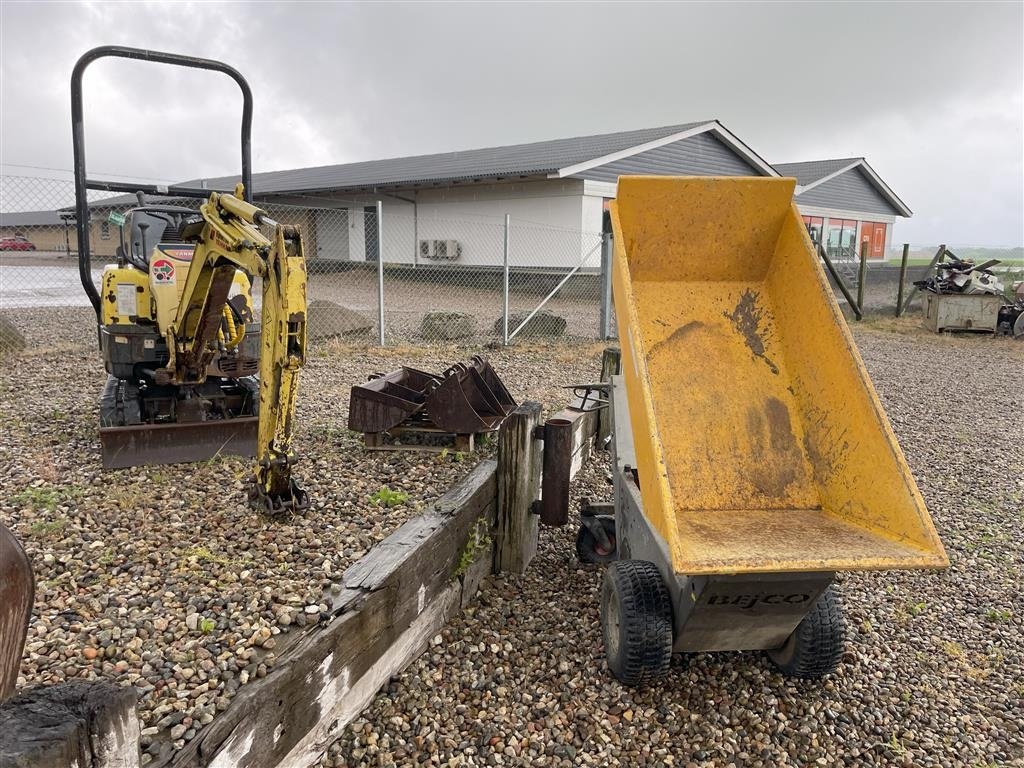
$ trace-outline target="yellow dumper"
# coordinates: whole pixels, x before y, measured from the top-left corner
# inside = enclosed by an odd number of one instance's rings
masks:
[[[782,671],[797,677],[819,677],[835,668],[842,651],[843,622],[832,583],[836,570],[943,568],[949,564],[905,460],[868,377],[792,199],[793,179],[678,177],[622,177],[611,213],[614,242],[613,290],[622,352],[622,375],[611,382],[615,471],[614,525],[590,540],[614,538],[616,560],[607,571],[602,593],[602,619],[610,669],[623,682],[637,685],[665,673],[672,652],[766,649]]]

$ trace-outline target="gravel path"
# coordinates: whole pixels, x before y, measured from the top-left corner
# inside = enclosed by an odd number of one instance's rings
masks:
[[[371,547],[445,491],[493,447],[470,456],[362,451],[361,437],[346,430],[349,388],[375,371],[391,370],[404,363],[436,371],[481,349],[401,347],[378,351],[332,342],[315,346],[303,376],[296,446],[302,457],[297,471],[314,504],[303,516],[281,523],[261,519],[246,506],[242,482],[251,470],[249,460],[229,457],[200,464],[101,472],[97,428],[98,395],[106,377],[91,341],[67,315],[47,311],[18,313],[34,351],[19,357],[5,357],[0,376],[0,517],[23,541],[34,566],[38,592],[18,686],[102,677],[139,688],[144,747],[149,758],[182,746],[227,705],[240,686],[265,675],[302,628],[316,623],[325,607],[319,603],[323,587]],[[489,358],[517,398],[558,405],[566,398],[563,386],[598,374],[600,345],[546,347],[536,345],[489,352]],[[383,486],[409,494],[406,502],[388,510],[375,506],[368,497]]]
[[[785,680],[759,654],[701,654],[675,664],[666,683],[646,690],[628,690],[611,679],[604,666],[597,597],[603,569],[579,564],[573,552],[574,530],[544,530],[538,556],[526,577],[494,578],[477,603],[445,628],[422,657],[400,674],[333,746],[322,765],[694,766],[1024,766],[1024,602],[1019,591],[1024,573],[1024,458],[1024,345],[1004,339],[948,339],[918,333],[914,321],[876,323],[897,333],[859,326],[856,338],[953,563],[946,573],[846,573],[840,581],[850,637],[840,670],[819,685]],[[573,497],[609,495],[605,465],[592,461],[574,484]]]

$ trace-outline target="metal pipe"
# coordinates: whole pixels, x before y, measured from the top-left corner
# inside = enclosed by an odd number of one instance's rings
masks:
[[[382,225],[382,201],[378,199],[376,203],[376,227],[377,247],[378,273],[378,312],[379,334],[379,346],[383,347],[385,343],[384,318],[384,288],[383,245],[382,238],[383,234]]]
[[[863,316],[863,306],[864,290],[866,279],[867,259],[867,255],[869,244],[867,241],[862,241],[860,249],[860,258],[858,272],[857,299],[857,303],[861,313],[861,317]]]
[[[83,78],[86,68],[95,60],[105,57],[117,57],[155,62],[222,72],[232,78],[238,85],[243,95],[243,109],[241,127],[241,148],[242,176],[246,200],[251,200],[252,191],[251,176],[251,130],[253,103],[251,90],[246,80],[237,70],[223,63],[211,60],[156,51],[119,46],[102,46],[90,50],[81,56],[76,63],[71,76],[71,103],[73,154],[80,281],[99,319],[101,302],[98,290],[92,280],[89,234],[89,208],[87,194],[88,188],[113,190],[114,184],[103,186],[87,180],[84,127]],[[131,191],[139,188],[136,184]]]
[[[562,287],[567,281],[581,269],[587,260],[602,243],[597,243],[583,258],[580,263],[573,267],[553,289],[548,294],[508,336],[508,340],[514,338],[528,323]]]
[[[839,288],[848,303],[852,309],[857,320],[862,319],[862,313],[857,303],[850,293],[848,288],[828,256],[824,247],[820,242],[815,242],[820,257],[825,264],[831,276]]]
[[[573,445],[573,421],[561,418],[550,418],[544,425],[544,444],[540,520],[541,524],[548,526],[563,526],[567,524],[569,516],[569,493]]]
[[[611,307],[612,303],[611,286],[612,234],[610,223],[610,214],[605,210],[602,220],[601,284],[602,291],[600,311],[599,336],[602,340],[611,338]]]
[[[504,271],[503,280],[503,345],[509,344],[509,267],[510,233],[510,215],[506,213],[504,225],[503,258],[503,267]]]

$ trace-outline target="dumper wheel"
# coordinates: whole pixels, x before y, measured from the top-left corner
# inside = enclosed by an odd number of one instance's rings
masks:
[[[616,530],[614,517],[603,515],[591,517],[592,524],[600,525],[607,538],[607,545],[602,545],[595,534],[586,523],[581,524],[577,534],[576,543],[576,551],[578,558],[581,562],[593,564],[603,564],[612,562],[617,559]]]
[[[606,572],[601,592],[601,622],[608,666],[613,675],[622,683],[629,686],[640,686],[655,682],[667,674],[671,660],[673,640],[673,613],[670,595],[655,565],[651,562],[636,560],[621,560],[611,564]]]
[[[834,586],[830,585],[782,646],[768,652],[769,657],[782,673],[789,677],[808,679],[818,679],[834,671],[842,655],[845,636],[845,628],[839,599]]]

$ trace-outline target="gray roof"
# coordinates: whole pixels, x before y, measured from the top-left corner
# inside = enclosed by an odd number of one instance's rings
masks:
[[[334,189],[351,189],[513,176],[533,176],[551,173],[563,168],[670,136],[714,121],[702,121],[670,126],[479,149],[253,174],[254,194],[282,193]],[[183,186],[199,186],[203,180],[211,188],[231,188],[238,180],[237,176],[183,182]]]
[[[804,186],[811,184],[864,158],[846,158],[842,159],[831,159],[814,161],[787,163],[774,163],[773,167],[783,176],[796,178],[799,185]]]
[[[65,222],[57,211],[51,210],[47,211],[32,211],[0,213],[0,227],[35,226],[63,226]]]

